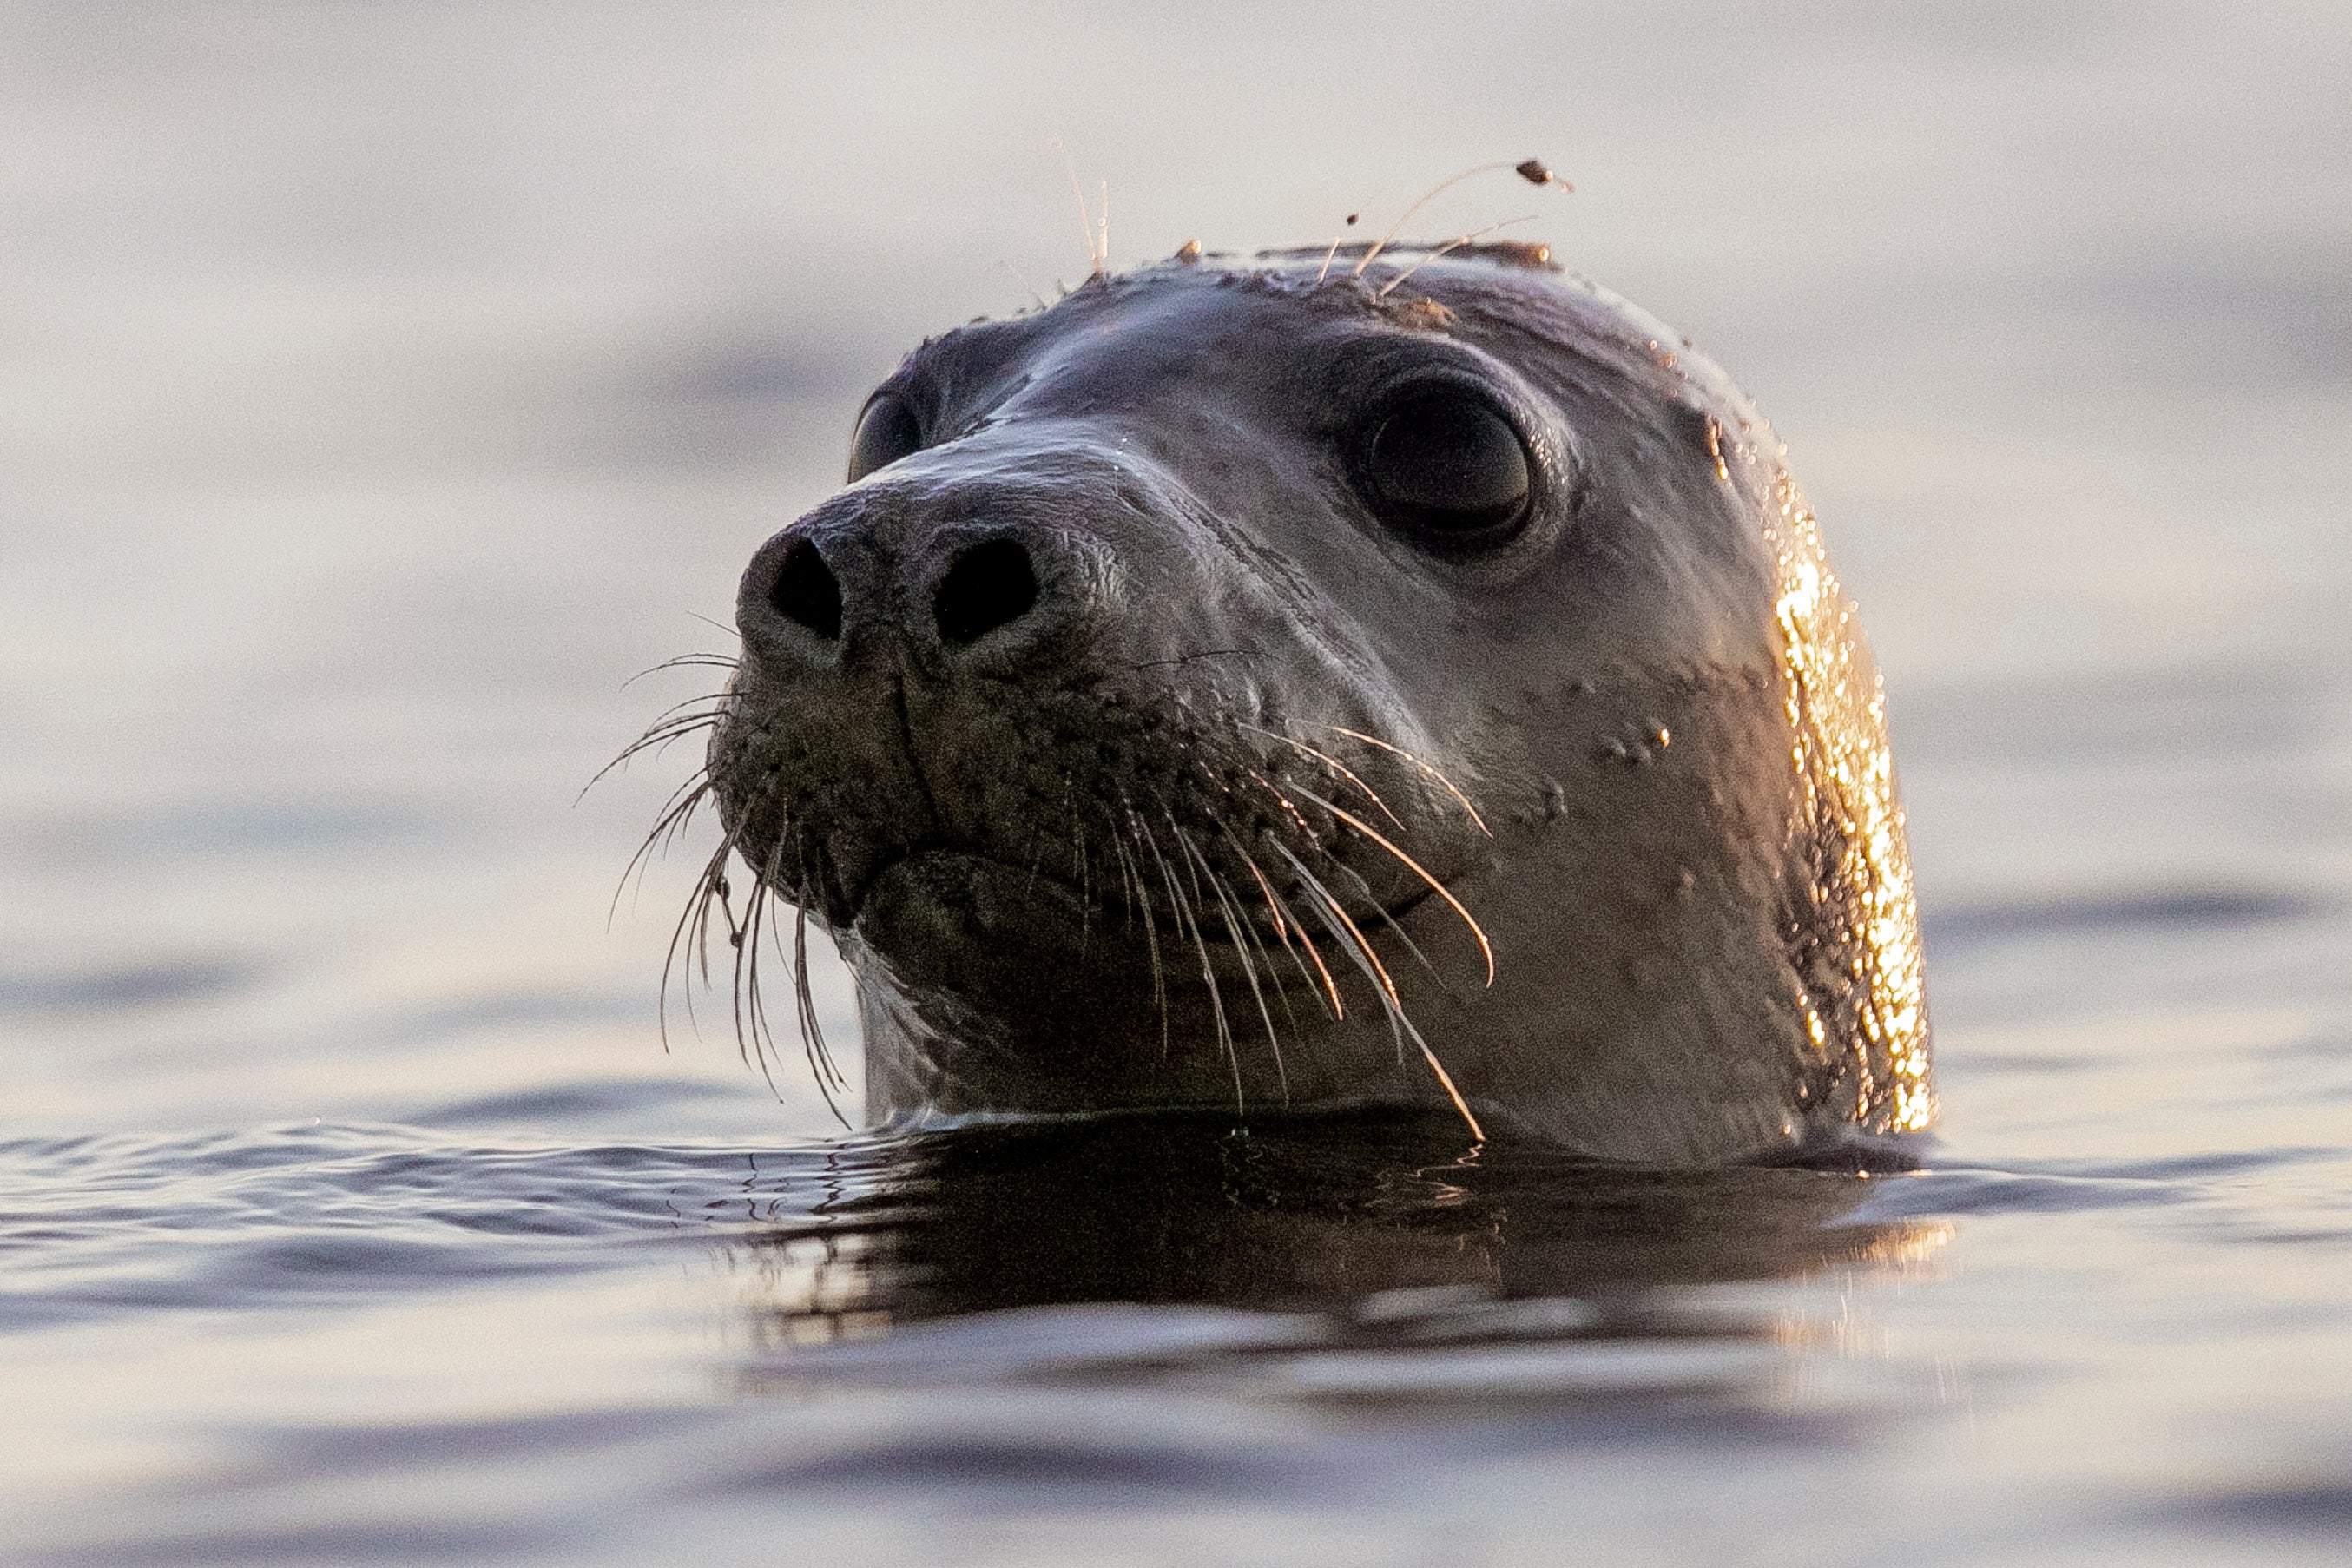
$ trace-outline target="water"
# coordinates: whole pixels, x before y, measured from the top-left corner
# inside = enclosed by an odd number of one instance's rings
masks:
[[[940,10],[8,7],[0,33],[0,1542],[26,1562],[863,1562],[2325,1563],[2352,1549],[2352,673],[2342,485],[2352,387],[2347,23],[2333,7],[1979,4],[1477,7],[1186,14],[1042,6],[984,21]],[[685,761],[650,762],[572,805],[582,783],[693,675],[622,680],[717,632],[749,550],[827,489],[862,391],[915,339],[1082,268],[1055,133],[1111,189],[1114,258],[1323,235],[1475,162],[1541,153],[1580,184],[1538,226],[1576,264],[1688,330],[1758,395],[1789,443],[1887,666],[1927,922],[1946,1129],[1916,1171],[1592,1172],[1424,1123],[1139,1123],[845,1141],[799,1079],[772,1096],[719,1029],[657,1040],[653,991],[684,858],[605,915],[618,868]],[[1430,233],[1521,211],[1471,187]]]

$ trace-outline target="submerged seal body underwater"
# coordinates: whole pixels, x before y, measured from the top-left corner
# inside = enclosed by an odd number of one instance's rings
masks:
[[[857,979],[869,1115],[897,1121],[1159,1107],[1452,1107],[1475,1129],[1511,1130],[1598,1157],[1674,1163],[1751,1159],[1929,1125],[1934,1113],[1916,915],[1875,669],[1775,439],[1726,377],[1655,322],[1523,246],[1329,258],[1324,251],[1177,259],[1088,283],[1037,314],[971,325],[923,344],[866,405],[845,487],[761,548],[740,584],[741,657],[717,709],[704,778],[726,828],[700,909],[737,856],[759,881],[737,948],[760,951],[760,900],[783,899],[832,935]]]

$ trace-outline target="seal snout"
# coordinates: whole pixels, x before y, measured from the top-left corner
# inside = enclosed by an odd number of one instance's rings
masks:
[[[826,642],[837,639],[841,634],[843,602],[839,583],[815,543],[801,538],[787,547],[765,597],[771,609]]]
[[[974,660],[993,669],[1031,662],[1083,637],[1107,563],[1093,558],[1104,552],[1056,528],[1016,516],[960,521],[923,531],[878,527],[866,519],[804,521],[773,538],[754,557],[745,574],[737,608],[751,658],[772,666],[831,667],[849,647],[897,648],[936,677]]]
[[[946,645],[969,645],[997,628],[1020,621],[1037,606],[1041,590],[1028,548],[1016,537],[997,537],[973,543],[956,558],[933,592],[931,608],[938,633]]]
[[[1113,741],[1099,696],[1122,563],[1110,543],[1085,527],[1100,502],[1054,491],[1024,474],[1007,482],[941,463],[934,473],[860,486],[830,500],[765,542],[745,569],[736,608],[744,649],[711,750],[712,784],[738,844],[758,865],[774,861],[795,898],[837,931],[857,921],[878,879],[897,867],[931,866],[920,887],[933,891],[956,880],[926,858],[940,848],[1013,859],[1028,853],[1043,802],[1058,805]]]
[[[930,629],[943,647],[962,647],[978,641],[991,632],[1020,621],[1037,608],[1042,593],[1029,548],[1016,537],[992,537],[974,542],[956,556],[929,595]],[[845,605],[841,583],[818,543],[805,537],[792,540],[777,561],[762,598],[765,608],[824,643],[837,642],[843,635]]]

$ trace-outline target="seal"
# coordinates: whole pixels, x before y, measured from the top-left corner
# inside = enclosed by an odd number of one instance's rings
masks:
[[[867,401],[855,426],[845,487],[766,542],[740,580],[740,655],[709,721],[706,770],[679,809],[715,795],[725,833],[686,930],[719,901],[752,973],[751,1033],[762,1028],[755,965],[778,898],[797,907],[804,1030],[806,922],[828,931],[856,977],[869,1114],[890,1123],[1162,1107],[1452,1107],[1477,1135],[1507,1130],[1598,1158],[1684,1165],[1802,1154],[1825,1142],[1924,1130],[1935,1116],[1917,921],[1876,669],[1776,439],[1724,374],[1662,325],[1527,245],[1178,255],[1085,285],[1034,314],[975,323],[923,343]],[[756,879],[746,918],[725,903],[733,859]]]

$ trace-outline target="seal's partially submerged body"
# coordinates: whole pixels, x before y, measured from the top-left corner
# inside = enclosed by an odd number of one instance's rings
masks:
[[[873,397],[856,426],[848,486],[766,543],[742,579],[740,659],[709,744],[709,773],[733,853],[834,936],[858,981],[869,1114],[892,1120],[1164,1106],[1436,1105],[1601,1157],[1686,1163],[1773,1155],[1845,1135],[1921,1130],[1934,1116],[1916,913],[1874,668],[1773,438],[1727,379],[1645,316],[1518,246],[1331,264],[1323,251],[1177,260],[1087,284],[1036,315],[967,327],[924,344]]]

